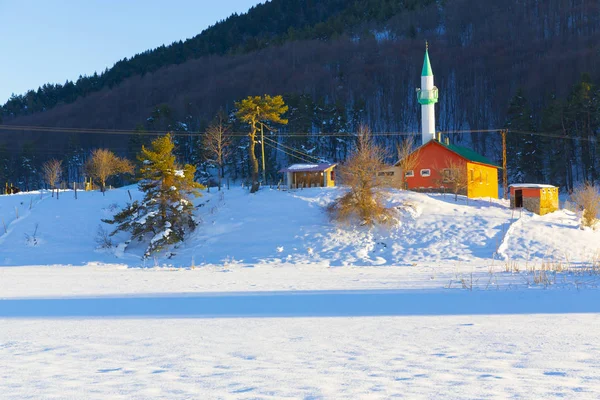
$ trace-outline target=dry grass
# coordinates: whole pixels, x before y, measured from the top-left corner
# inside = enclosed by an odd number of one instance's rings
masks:
[[[515,261],[511,260],[506,260],[505,264],[504,265],[504,271],[508,273],[518,273],[520,272],[520,268],[519,264]]]
[[[472,291],[474,286],[473,273],[469,273],[471,274],[466,278],[465,277],[461,275],[460,280],[460,281],[462,288],[467,290]],[[477,283],[477,281],[474,282]]]
[[[577,210],[578,211],[582,212],[582,216],[581,223],[582,227],[594,227],[598,219],[597,217],[600,210],[600,193],[597,186],[587,182],[584,185],[576,189],[571,198],[575,205]]]

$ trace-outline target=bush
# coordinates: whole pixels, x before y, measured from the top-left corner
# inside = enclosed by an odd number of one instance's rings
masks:
[[[374,143],[371,131],[362,125],[359,129],[357,148],[351,156],[340,168],[340,176],[344,184],[350,186],[350,192],[338,199],[328,207],[328,211],[333,219],[340,221],[347,221],[353,216],[358,217],[364,225],[372,225],[376,223],[386,222],[390,220],[390,212],[383,206],[377,190],[383,183],[376,178],[377,173],[384,167],[385,150]]]
[[[582,212],[582,216],[581,223],[582,227],[594,227],[598,219],[597,217],[600,210],[600,194],[598,188],[587,181],[584,185],[576,189],[572,196],[572,200],[576,206],[578,211]]]

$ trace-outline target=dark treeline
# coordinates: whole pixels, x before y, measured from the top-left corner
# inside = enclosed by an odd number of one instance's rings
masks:
[[[204,130],[220,108],[231,114],[233,103],[251,94],[282,94],[290,108],[288,125],[271,135],[266,157],[271,179],[277,179],[276,168],[290,162],[311,161],[322,158],[333,162],[345,159],[354,144],[352,135],[361,121],[368,124],[374,132],[419,132],[420,113],[414,90],[419,84],[425,38],[430,41],[430,53],[440,97],[436,123],[440,131],[459,131],[507,127],[513,131],[509,135],[509,170],[512,181],[549,182],[569,188],[577,181],[598,179],[600,168],[598,140],[598,73],[595,67],[600,61],[600,13],[598,1],[571,0],[523,1],[514,0],[485,2],[470,0],[428,2],[424,1],[313,2],[306,1],[274,1],[243,16],[234,16],[210,29],[245,20],[243,28],[227,30],[232,45],[190,61],[143,62],[147,71],[135,72],[118,84],[100,85],[101,89],[42,112],[16,116],[5,110],[3,123],[16,125],[138,130],[138,135],[104,135],[84,133],[2,132],[0,138],[0,178],[28,185],[45,159],[56,157],[64,159],[69,181],[82,180],[81,166],[92,148],[106,147],[131,158],[147,139],[143,131],[168,130],[182,133]],[[500,161],[500,135],[493,133],[452,133],[452,140],[472,147],[496,161]],[[236,135],[235,149],[225,170],[231,178],[247,178],[246,139]],[[197,137],[177,136],[180,157],[206,170]],[[282,8],[280,18],[263,29],[256,26],[260,14],[292,2],[307,12],[297,21]],[[376,138],[392,151],[403,136],[387,135]],[[250,37],[262,37],[259,45],[243,49]],[[233,132],[245,132],[247,128],[234,122]],[[543,136],[522,134],[515,131],[553,134]],[[375,5],[391,7],[385,13]],[[342,136],[326,136],[322,133],[336,133]],[[292,153],[290,147],[305,153]]]
[[[119,61],[111,68],[106,70],[99,75],[95,73],[91,76],[80,76],[76,82],[68,81],[63,84],[46,84],[23,95],[13,95],[0,110],[0,117],[25,115],[48,110],[58,105],[72,103],[78,98],[105,88],[111,88],[130,77],[156,71],[161,67],[180,64],[192,59],[210,55],[242,54],[293,40],[320,39],[325,40],[342,34],[351,32],[364,21],[384,21],[403,11],[412,10],[433,3],[433,0],[364,0],[358,1],[336,0],[272,0],[266,3],[251,8],[248,13],[240,15],[235,14],[207,29],[192,39],[172,43],[170,46],[162,46]]]

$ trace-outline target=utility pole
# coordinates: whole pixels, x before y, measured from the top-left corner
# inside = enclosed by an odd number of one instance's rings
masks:
[[[502,139],[502,150],[503,156],[502,163],[503,185],[504,196],[502,198],[507,199],[508,192],[507,171],[507,155],[506,138],[508,130],[507,131],[506,129],[501,131]]]
[[[263,185],[266,185],[266,178],[265,157],[264,138],[264,134],[263,129],[264,125],[265,124],[261,123],[261,138],[262,158],[262,163],[263,181]]]

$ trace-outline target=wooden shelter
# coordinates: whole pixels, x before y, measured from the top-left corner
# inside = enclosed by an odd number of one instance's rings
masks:
[[[464,147],[443,143],[439,140],[433,139],[420,147],[413,152],[417,159],[416,165],[413,170],[403,171],[406,181],[407,189],[418,191],[430,192],[452,191],[456,184],[461,188],[458,192],[470,198],[485,197],[498,198],[498,171],[499,167],[483,156],[470,149]],[[402,162],[398,162],[395,166],[400,166]]]
[[[514,184],[510,186],[510,208],[524,208],[527,210],[540,215],[544,215],[558,210],[559,205],[558,192],[558,188],[554,186],[545,184]]]
[[[284,174],[286,185],[291,188],[327,187],[335,187],[335,168],[338,164],[323,164],[294,164],[279,171],[279,172]]]

